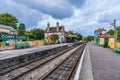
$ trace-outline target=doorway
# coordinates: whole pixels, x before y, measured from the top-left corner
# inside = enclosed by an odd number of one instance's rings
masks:
[[[108,46],[109,38],[104,38],[104,48],[107,48]]]

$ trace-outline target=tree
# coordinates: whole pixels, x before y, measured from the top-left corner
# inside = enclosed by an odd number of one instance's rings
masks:
[[[68,33],[74,35],[72,34],[76,34],[72,31],[69,31]]]
[[[110,29],[107,33],[111,35],[114,35],[114,30],[112,29]]]
[[[28,36],[28,39],[31,39],[29,40],[34,39],[34,36],[32,32],[30,31],[25,31],[25,35]]]
[[[18,30],[18,34],[21,35],[25,35],[26,28],[24,23],[20,23],[17,30]]]
[[[58,40],[59,38],[58,34],[52,34],[51,39],[54,41]]]
[[[82,36],[82,41],[86,41],[86,37],[84,36]]]
[[[80,33],[76,33],[72,31],[68,31],[70,32],[67,32],[67,37],[66,35],[67,42],[71,42],[78,41],[82,39],[82,35]]]
[[[51,36],[50,34],[51,44],[55,44],[56,42],[57,40],[58,42],[59,36],[58,34],[52,34]]]
[[[81,40],[82,39],[82,35],[80,33],[76,33],[77,36],[77,40]]]
[[[117,29],[117,41],[120,42],[120,25]],[[107,33],[111,35],[114,35],[114,30],[112,29],[110,29]]]
[[[87,36],[86,40],[89,41],[90,41],[94,40],[94,36]]]
[[[12,15],[8,13],[3,13],[1,14],[0,15],[0,24],[1,24],[13,27],[15,29],[17,29],[17,26],[16,28],[18,21],[15,16]]]
[[[120,27],[118,27],[117,30],[117,41],[120,42]]]
[[[38,39],[44,39],[44,30],[42,29],[37,28],[36,31],[35,35],[36,33],[36,39],[40,40]]]
[[[34,39],[39,40],[44,39],[44,30],[43,29],[35,28],[33,29],[29,30],[31,31],[26,31],[25,34],[26,35],[31,39]]]

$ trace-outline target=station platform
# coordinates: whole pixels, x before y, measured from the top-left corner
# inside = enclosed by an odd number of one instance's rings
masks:
[[[104,48],[94,44],[95,43],[89,42],[86,47],[86,49],[82,65],[82,67],[79,80],[120,80],[120,54],[118,54],[114,52],[113,51],[113,50],[108,48]]]
[[[38,46],[29,48],[21,49],[8,50],[4,51],[0,51],[0,60],[1,60],[14,57],[22,55],[29,54],[33,52],[36,52],[50,49],[58,47],[65,46],[66,45],[70,46],[74,43],[67,43],[63,44],[60,44],[52,45]]]
[[[12,50],[0,51],[0,74],[5,73],[3,72],[11,70],[16,67],[21,66],[24,64],[26,64],[30,62],[38,59],[42,57],[47,55],[56,53],[66,49],[71,46],[75,44],[73,43],[66,43],[62,44],[50,45],[41,46],[38,46],[29,48],[23,49]]]

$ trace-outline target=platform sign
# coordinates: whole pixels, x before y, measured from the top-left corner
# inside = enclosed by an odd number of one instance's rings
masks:
[[[21,36],[17,35],[16,38],[16,39],[20,40],[18,39],[27,40],[27,36]]]
[[[0,39],[4,40],[5,39],[12,39],[21,40],[19,39],[23,40],[27,40],[27,36],[14,35],[10,34],[0,34]]]
[[[15,36],[14,35],[4,34],[0,34],[0,39],[15,39]]]

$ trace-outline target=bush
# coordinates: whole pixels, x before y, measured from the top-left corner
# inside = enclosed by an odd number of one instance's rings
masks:
[[[115,48],[114,47],[114,51],[120,53],[120,46],[119,46]]]

